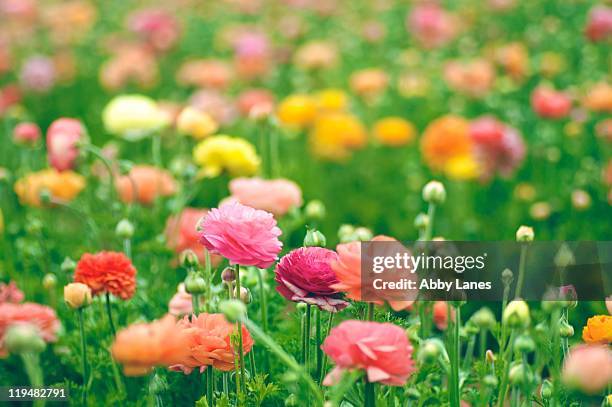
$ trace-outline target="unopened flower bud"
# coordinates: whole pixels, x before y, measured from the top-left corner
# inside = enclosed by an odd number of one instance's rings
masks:
[[[300,311],[305,311],[307,307],[307,304],[302,302],[298,302],[296,305],[296,308]]]
[[[429,339],[424,341],[419,350],[418,357],[419,362],[423,364],[430,364],[435,362],[442,354],[443,350],[443,346],[438,339]]]
[[[553,391],[553,386],[550,380],[546,379],[542,382],[542,383],[540,391],[540,396],[541,394],[542,399],[546,400],[552,397]]]
[[[492,311],[487,307],[483,307],[473,314],[471,318],[473,324],[481,329],[491,329],[495,326],[496,320],[494,315]]]
[[[503,313],[502,319],[503,323],[507,325],[511,328],[526,328],[530,323],[530,317],[529,308],[526,302],[522,300],[512,300],[506,307]]]
[[[532,227],[522,225],[518,229],[516,233],[516,241],[521,242],[530,242],[534,240],[534,231]]]
[[[76,262],[67,256],[63,261],[61,265],[61,268],[62,272],[66,273],[70,273],[74,271],[76,267]]]
[[[13,325],[9,328],[4,336],[4,345],[9,353],[19,354],[26,353],[40,353],[45,349],[46,345],[44,341],[41,337],[38,329],[32,325],[26,323],[22,324],[17,324]]]
[[[604,407],[612,407],[612,394],[609,394],[604,400],[604,404],[603,402]]]
[[[312,200],[305,205],[304,211],[306,218],[310,220],[323,220],[326,215],[326,209],[324,204],[319,200]]]
[[[340,241],[343,242],[348,242],[354,240],[355,228],[354,226],[347,224],[343,224],[339,227],[338,232],[338,236]]]
[[[514,347],[516,351],[521,354],[526,353],[530,353],[534,351],[536,346],[532,338],[529,335],[523,334],[517,337],[514,342]]]
[[[205,279],[196,273],[189,273],[184,282],[186,291],[191,294],[201,294],[205,292],[207,284]]]
[[[119,168],[121,175],[128,175],[133,167],[133,163],[131,161],[125,160],[120,160],[119,163]]]
[[[498,383],[498,379],[494,375],[490,374],[484,375],[483,382],[486,387],[492,388],[492,389],[497,387]]]
[[[92,298],[92,293],[90,287],[85,284],[79,283],[70,283],[64,287],[64,300],[67,304],[69,306],[74,309],[79,309],[87,306],[91,304]]]
[[[429,203],[436,204],[441,204],[445,202],[446,196],[446,191],[444,186],[441,182],[437,181],[430,181],[423,187],[422,192],[422,196],[424,201]]]
[[[419,230],[423,230],[427,228],[429,224],[430,218],[429,220],[429,216],[423,213],[419,213],[415,218],[414,223],[415,228]]]
[[[192,250],[188,249],[183,251],[182,251],[179,256],[180,261],[182,266],[187,269],[193,269],[198,267],[199,265],[199,260],[197,256]]]
[[[508,286],[511,284],[512,284],[514,278],[513,276],[513,272],[509,269],[507,268],[503,270],[502,275],[502,281],[504,285],[504,286]]]
[[[252,299],[251,294],[249,289],[245,287],[241,287],[239,297],[236,289],[234,289],[234,296],[235,298],[239,298],[244,304],[248,304],[250,303]]]
[[[367,228],[363,227],[359,227],[355,229],[355,236],[356,240],[363,241],[368,241],[372,239],[373,238],[373,234],[371,230]]]
[[[491,364],[495,362],[496,358],[494,353],[492,350],[488,349],[485,354],[485,359],[487,363]]]
[[[568,323],[564,318],[560,322],[559,329],[559,333],[562,338],[569,338],[573,336],[574,334],[574,330],[573,326]]]
[[[508,376],[509,380],[512,385],[517,386],[523,385],[528,383],[530,379],[529,374],[528,368],[527,368],[522,364],[517,364],[511,367]]]
[[[134,233],[134,227],[132,223],[127,219],[122,219],[117,223],[116,227],[115,232],[118,237],[122,239],[130,239],[133,237]]]
[[[43,286],[46,290],[50,290],[56,287],[57,283],[57,277],[52,273],[47,273],[43,278],[42,284]]]
[[[554,263],[557,267],[564,268],[575,265],[575,259],[573,254],[571,250],[567,244],[563,243],[556,254],[554,259]]]
[[[240,319],[246,315],[246,307],[244,303],[238,300],[224,300],[219,305],[219,309],[226,317],[229,322],[235,322]]]
[[[233,283],[236,279],[236,274],[234,268],[230,267],[226,267],[222,272],[221,274],[221,278],[223,282],[228,283]]]
[[[308,229],[303,243],[305,247],[326,247],[326,238],[324,234],[319,231],[315,229]]]

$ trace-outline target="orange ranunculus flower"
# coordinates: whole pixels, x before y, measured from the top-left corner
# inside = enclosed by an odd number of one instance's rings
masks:
[[[446,115],[435,120],[428,125],[421,140],[421,148],[424,160],[431,169],[437,171],[445,171],[448,165],[458,158],[471,155],[472,149],[472,144],[469,132],[469,122],[465,119],[461,117],[452,115]]]
[[[310,143],[315,154],[323,158],[338,160],[346,158],[350,153],[350,151],[364,147],[367,141],[367,134],[365,128],[358,118],[350,114],[342,113],[330,113],[321,116],[317,120],[310,135]]]
[[[411,143],[416,138],[416,129],[412,123],[400,117],[387,117],[377,121],[374,125],[372,132],[375,138],[382,144],[387,146],[398,147]]]
[[[588,343],[612,343],[612,316],[604,315],[597,315],[588,319],[587,324],[583,329],[583,333],[582,336],[584,341]]]
[[[182,370],[185,374],[189,374],[195,368],[199,367],[201,372],[208,366],[212,366],[220,370],[227,371],[234,369],[235,354],[231,341],[231,336],[237,329],[237,325],[228,322],[223,314],[213,314],[201,313],[196,317],[192,316],[191,320],[186,316],[177,322],[177,328],[187,333],[189,337],[187,348],[190,354],[187,361],[172,366],[172,370]],[[248,353],[252,349],[253,341],[246,327],[242,325],[243,343],[243,353]]]
[[[74,274],[74,282],[83,283],[90,287],[94,296],[99,294],[110,293],[124,300],[131,298],[134,294],[136,287],[136,270],[129,258],[121,252],[102,251],[95,254],[86,253],[82,256],[77,264]]]
[[[123,202],[132,202],[136,201],[146,205],[152,204],[157,197],[168,196],[174,194],[177,189],[176,182],[170,173],[166,171],[152,166],[144,165],[133,166],[128,175],[118,177],[115,182],[120,198]],[[134,189],[136,189],[136,193],[134,195]]]
[[[583,99],[583,104],[587,109],[598,112],[603,112],[612,113],[612,85],[605,82],[599,82],[590,88],[590,89]]]
[[[50,195],[52,199],[64,202],[68,202],[74,199],[84,188],[86,184],[85,178],[75,172],[69,171],[59,172],[51,168],[28,174],[15,182],[14,189],[19,198],[20,202],[25,205],[36,206],[42,206],[40,196],[43,191],[47,191]]]
[[[167,367],[186,362],[189,357],[189,335],[184,329],[177,329],[174,316],[168,315],[161,319],[148,323],[135,323],[119,331],[111,347],[111,353],[114,359],[123,365],[123,369],[126,376],[142,376],[148,374],[156,366],[163,366]]]

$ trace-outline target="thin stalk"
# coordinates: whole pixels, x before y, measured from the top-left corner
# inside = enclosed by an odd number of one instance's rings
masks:
[[[460,407],[460,385],[459,380],[460,346],[460,327],[461,321],[460,310],[460,306],[455,307],[455,319],[453,326],[454,331],[452,337],[451,369],[452,379],[452,389],[451,393],[452,397],[451,402],[451,407]]]
[[[20,354],[28,377],[30,381],[31,386],[35,388],[43,388],[43,376],[39,361],[39,353],[33,353],[27,352]],[[44,406],[44,399],[38,399],[33,402],[33,407],[40,407]]]
[[[507,392],[508,382],[509,369],[511,361],[510,357],[512,353],[513,344],[515,336],[515,330],[512,330],[510,336],[509,340],[502,359],[505,365],[499,389],[498,400],[498,407],[503,407],[505,400]]]
[[[306,310],[305,333],[305,365],[306,371],[310,373],[310,346],[311,324],[311,305],[307,304]]]
[[[323,353],[321,349],[322,329],[321,315],[322,311],[318,308],[316,311],[316,324],[315,328],[316,328],[315,334],[316,342],[316,373],[315,378],[319,378],[321,374],[322,362],[322,355]]]
[[[112,335],[114,338],[116,335],[116,331],[112,316],[112,311],[110,301],[110,294],[107,292],[105,296],[106,301],[106,310]]]
[[[210,406],[215,405],[213,400],[214,396],[213,388],[214,378],[214,371],[211,365],[207,370],[206,373],[206,393],[207,401]]]
[[[123,247],[125,255],[131,260],[132,258],[131,244],[131,240],[129,238],[125,238],[123,242]]]
[[[522,288],[524,283],[525,271],[525,267],[527,248],[527,243],[522,243],[520,255],[519,266],[519,271],[515,293],[515,298],[521,298]]]
[[[487,329],[483,328],[482,328],[479,334],[479,344],[480,360],[484,360],[486,352],[487,331]]]
[[[78,311],[79,326],[81,339],[81,351],[83,382],[83,387],[82,402],[84,406],[87,406],[88,392],[89,387],[88,376],[88,365],[86,347],[86,340],[84,327],[83,308],[79,308]]]
[[[327,360],[327,355],[323,354],[322,368],[320,372],[319,381],[319,383],[322,383],[324,378],[326,368]],[[334,317],[334,313],[330,313],[326,332],[324,336],[327,337],[329,334],[331,330],[333,322]]]
[[[375,407],[375,397],[376,399],[375,390],[375,384],[369,381],[367,375],[364,377],[365,383],[365,391],[364,395],[365,397],[365,407]],[[374,308],[375,304],[371,301],[367,306],[367,321],[374,321]]]
[[[192,303],[193,313],[196,317],[198,315],[200,308],[199,298],[199,294],[194,293],[193,295],[192,293]]]
[[[109,174],[109,193],[111,197],[112,202],[116,196],[115,181],[115,176],[114,171],[110,162],[104,155],[101,149],[91,144],[83,144],[82,148],[93,155],[102,162]]]
[[[238,340],[239,340],[238,344],[239,348],[238,351],[240,367],[241,383],[243,387],[242,391],[245,391],[245,385],[244,381],[246,376],[245,372],[244,355],[243,342],[242,323],[239,319],[238,324]],[[240,265],[236,264],[235,268],[236,272],[236,291],[238,297],[241,292],[240,269]]]
[[[257,268],[257,275],[259,288],[260,300],[260,307],[261,313],[262,327],[265,333],[268,333],[267,308],[267,301],[264,288],[263,274],[263,270]]]

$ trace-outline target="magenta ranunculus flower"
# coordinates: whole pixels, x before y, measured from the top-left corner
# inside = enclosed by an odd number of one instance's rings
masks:
[[[85,130],[82,124],[79,120],[70,118],[61,118],[54,121],[48,129],[46,137],[48,158],[51,166],[60,171],[68,170],[73,168],[79,154],[79,150],[77,144],[80,140],[84,138]]]
[[[336,312],[345,308],[349,304],[340,298],[340,293],[330,286],[339,282],[330,264],[338,260],[337,253],[328,249],[317,247],[303,247],[294,250],[282,257],[275,270],[277,286],[277,291],[290,301],[301,302],[318,306],[321,309],[331,312]]]
[[[278,238],[282,232],[277,226],[276,221],[271,213],[246,206],[234,201],[231,201],[209,211],[199,222],[197,227],[200,243],[206,247],[211,253],[220,255],[230,260],[231,264],[237,264],[247,266],[256,266],[260,268],[267,268],[277,260],[282,244]]]
[[[340,379],[344,370],[361,369],[365,371],[370,382],[380,382],[387,385],[400,386],[404,385],[409,377],[415,370],[414,362],[412,358],[413,349],[405,331],[400,327],[390,323],[368,322],[353,320],[343,322],[331,330],[330,334],[325,340],[321,348],[336,364],[335,368],[330,371],[322,383],[327,386],[332,385]]]

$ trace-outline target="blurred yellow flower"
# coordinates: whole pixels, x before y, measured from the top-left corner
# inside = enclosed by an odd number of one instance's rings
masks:
[[[458,180],[468,180],[473,179],[478,177],[479,173],[479,168],[478,164],[475,160],[472,155],[463,155],[454,157],[447,162],[444,171],[449,177]]]
[[[405,145],[412,142],[415,138],[416,134],[416,129],[412,123],[400,117],[387,117],[377,121],[373,127],[373,135],[381,144],[389,146],[397,147]]]
[[[290,127],[303,128],[311,124],[315,118],[317,113],[317,105],[315,100],[311,96],[302,94],[295,94],[287,97],[281,101],[277,109],[277,117],[281,123]]]
[[[177,119],[177,129],[180,133],[188,135],[196,139],[202,139],[212,134],[217,131],[218,125],[210,115],[195,108],[188,106],[182,110]]]
[[[134,94],[135,95],[121,95],[114,98],[107,104],[102,113],[102,117],[105,128],[109,132],[122,137],[128,140],[138,140],[144,138],[152,132],[160,129],[168,125],[170,121],[167,115],[162,111],[154,100],[146,96]]]
[[[78,174],[72,171],[67,171],[59,172],[51,168],[31,173],[16,181],[14,189],[19,198],[20,202],[25,205],[36,206],[41,206],[41,193],[45,191],[49,194],[52,199],[64,202],[68,202],[72,200],[85,188],[86,184],[85,178]]]
[[[246,176],[255,174],[258,170],[260,165],[260,160],[253,145],[244,139],[233,137],[226,135],[215,135],[200,142],[193,150],[193,158],[196,164],[202,167],[201,174],[206,177],[215,177],[225,171],[232,176]]]
[[[367,133],[365,128],[358,118],[350,114],[342,113],[331,113],[320,116],[315,123],[312,131],[310,135],[310,140],[311,146],[315,154],[323,158],[335,160],[344,159],[349,155],[350,151],[364,147],[367,141]]]
[[[348,99],[346,94],[343,90],[339,89],[332,88],[328,88],[320,91],[315,94],[316,103],[319,110],[327,112],[340,111],[344,111],[347,107],[348,103]]]

